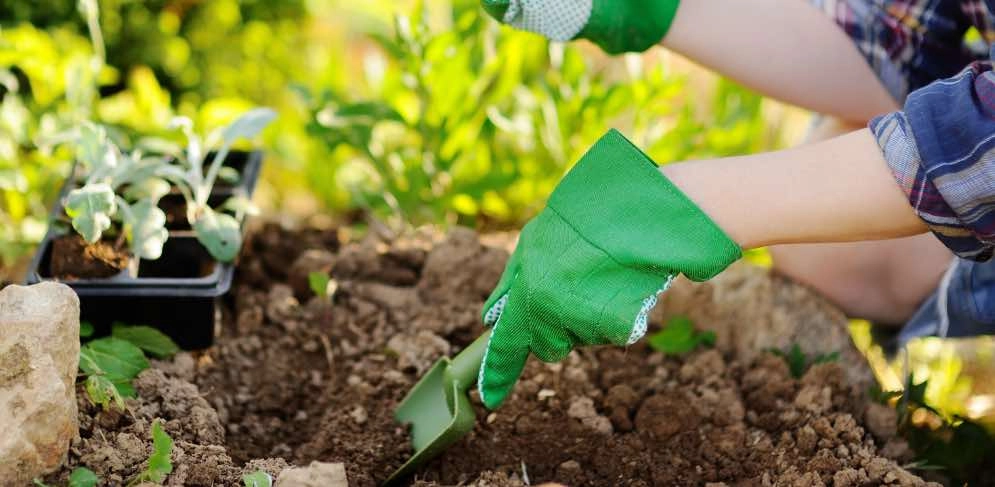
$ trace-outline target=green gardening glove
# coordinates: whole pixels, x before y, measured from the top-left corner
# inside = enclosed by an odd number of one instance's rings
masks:
[[[648,313],[676,275],[683,274],[694,282],[707,280],[741,257],[741,249],[703,212],[658,171],[656,164],[614,129],[600,139],[557,186],[543,211],[527,224],[499,282],[484,306],[483,321],[493,329],[478,377],[478,389],[485,405],[492,410],[502,403],[521,374],[530,352],[545,362],[561,361],[576,345],[614,344],[620,346],[634,343],[645,333]]]
[[[537,33],[555,41],[564,41],[580,38],[591,40],[609,54],[644,51],[659,42],[668,31],[677,11],[679,0],[482,0],[483,8],[497,20],[520,29]]]

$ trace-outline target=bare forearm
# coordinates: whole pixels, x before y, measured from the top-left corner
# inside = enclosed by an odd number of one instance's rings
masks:
[[[879,148],[869,131],[865,129],[823,142],[775,152],[745,156],[671,164],[662,167],[661,171],[705,211],[744,249],[776,244],[859,241],[907,236],[926,232],[926,227],[911,208],[884,161]]]
[[[832,115],[846,120],[864,123],[874,116],[896,110],[898,106],[878,80],[848,37],[833,21],[803,0],[690,0],[682,1],[670,30],[661,44],[666,47],[769,96],[818,112]]]

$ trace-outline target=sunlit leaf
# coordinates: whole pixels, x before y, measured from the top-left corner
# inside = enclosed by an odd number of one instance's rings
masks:
[[[99,483],[99,477],[94,472],[85,467],[76,467],[69,476],[69,487],[94,487]]]
[[[125,226],[125,232],[131,246],[132,253],[137,257],[150,260],[155,260],[161,257],[164,245],[168,238],[168,232],[166,228],[166,216],[163,210],[154,205],[152,200],[144,199],[131,206]]]
[[[117,210],[114,192],[108,184],[97,182],[72,191],[67,196],[65,202],[65,212],[71,218],[73,227],[88,243],[94,243],[99,240],[103,232],[111,227],[111,217]]]
[[[229,262],[235,259],[240,249],[242,240],[241,231],[238,221],[231,216],[223,213],[218,213],[209,208],[205,208],[192,225],[198,239],[215,259],[222,262]]]
[[[273,120],[278,116],[274,110],[267,108],[257,108],[247,112],[225,128],[222,135],[225,142],[230,143],[239,138],[250,138],[254,137]]]
[[[273,481],[271,476],[266,472],[262,470],[259,470],[255,472],[243,475],[242,479],[245,487],[272,487]]]
[[[132,326],[126,325],[119,323],[114,323],[112,327],[112,336],[129,342],[155,357],[161,359],[170,357],[175,354],[180,350],[177,344],[170,338],[157,329],[142,325]]]
[[[697,332],[694,328],[693,323],[687,317],[679,316],[671,319],[663,329],[649,337],[648,342],[651,348],[663,353],[671,355],[682,355],[688,353],[701,346],[714,346],[715,338],[714,332]]]
[[[79,368],[88,375],[100,375],[111,381],[122,397],[134,397],[134,389],[131,385],[131,381],[140,373],[149,367],[149,363],[141,349],[127,341],[112,337],[98,339],[81,346]]]

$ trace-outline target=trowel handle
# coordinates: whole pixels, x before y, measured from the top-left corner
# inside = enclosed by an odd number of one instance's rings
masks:
[[[476,384],[477,379],[487,347],[491,332],[489,328],[460,353],[451,359],[451,361],[445,372],[447,379],[451,380],[458,384],[458,391],[464,391],[468,390]]]

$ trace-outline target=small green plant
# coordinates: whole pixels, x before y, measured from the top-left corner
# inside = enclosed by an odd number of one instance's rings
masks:
[[[84,467],[77,467],[71,472],[69,480],[69,487],[95,487],[99,481],[99,477],[92,471]]]
[[[228,180],[237,179],[237,172],[222,165],[236,140],[253,138],[277,116],[270,108],[256,108],[247,112],[230,124],[215,131],[203,138],[193,131],[193,122],[187,117],[176,117],[172,125],[182,130],[188,141],[185,150],[169,144],[159,144],[178,162],[161,170],[158,174],[171,182],[182,192],[187,204],[187,217],[199,240],[215,259],[227,263],[236,257],[241,246],[241,233],[239,219],[243,213],[253,211],[252,207],[244,197],[234,197],[225,202],[220,209],[228,209],[237,213],[235,217],[209,207],[208,201],[215,184],[219,178]],[[209,164],[204,165],[212,149],[215,153]]]
[[[242,479],[245,487],[271,487],[273,482],[272,477],[266,472],[262,470],[257,470],[257,471],[249,474],[243,475]]]
[[[158,358],[168,358],[180,349],[169,337],[154,329],[146,326],[126,326],[116,322],[112,327],[112,336],[90,341],[81,346],[79,366],[85,377],[84,387],[91,401],[105,409],[113,407],[124,410],[124,398],[135,397],[135,392],[131,382],[141,373],[150,366],[145,352]]]
[[[787,350],[774,349],[774,348],[767,350],[771,353],[782,358],[788,364],[791,375],[797,379],[801,378],[808,369],[814,365],[838,361],[840,356],[839,352],[824,353],[811,357],[804,353],[798,344],[793,344],[791,348]]]
[[[336,285],[330,276],[324,272],[312,272],[308,274],[309,283],[309,287],[316,296],[327,298],[331,297],[334,293]]]
[[[939,470],[949,477],[953,485],[973,485],[987,479],[990,468],[995,462],[995,440],[982,425],[961,416],[946,416],[926,402],[927,381],[915,384],[911,374],[907,377],[904,391],[899,394],[897,404],[899,432],[906,438],[916,455],[916,461],[908,467],[915,470]]]
[[[99,481],[99,477],[92,471],[85,467],[77,467],[71,472],[68,483],[68,487],[95,487]],[[38,487],[52,487],[35,477],[33,484]]]
[[[63,201],[66,215],[70,218],[72,226],[85,241],[92,244],[100,240],[104,233],[110,230],[114,221],[120,221],[123,231],[123,235],[130,245],[131,254],[142,259],[159,259],[168,234],[165,225],[167,216],[158,206],[159,199],[169,192],[169,185],[157,177],[157,173],[168,166],[162,157],[148,157],[137,151],[126,154],[109,138],[105,127],[86,122],[80,126],[75,139],[78,159],[86,173],[82,186],[71,190]]]
[[[161,484],[165,479],[173,470],[173,466],[170,459],[173,447],[173,440],[162,428],[160,420],[154,420],[152,426],[151,431],[153,443],[153,452],[148,459],[146,469],[128,483],[129,486],[136,485],[146,482]]]
[[[663,329],[649,337],[648,342],[653,349],[668,355],[681,355],[689,353],[699,347],[705,346],[710,347],[714,345],[716,337],[713,331],[700,332],[694,329],[694,325],[689,318],[682,316],[672,317]]]

